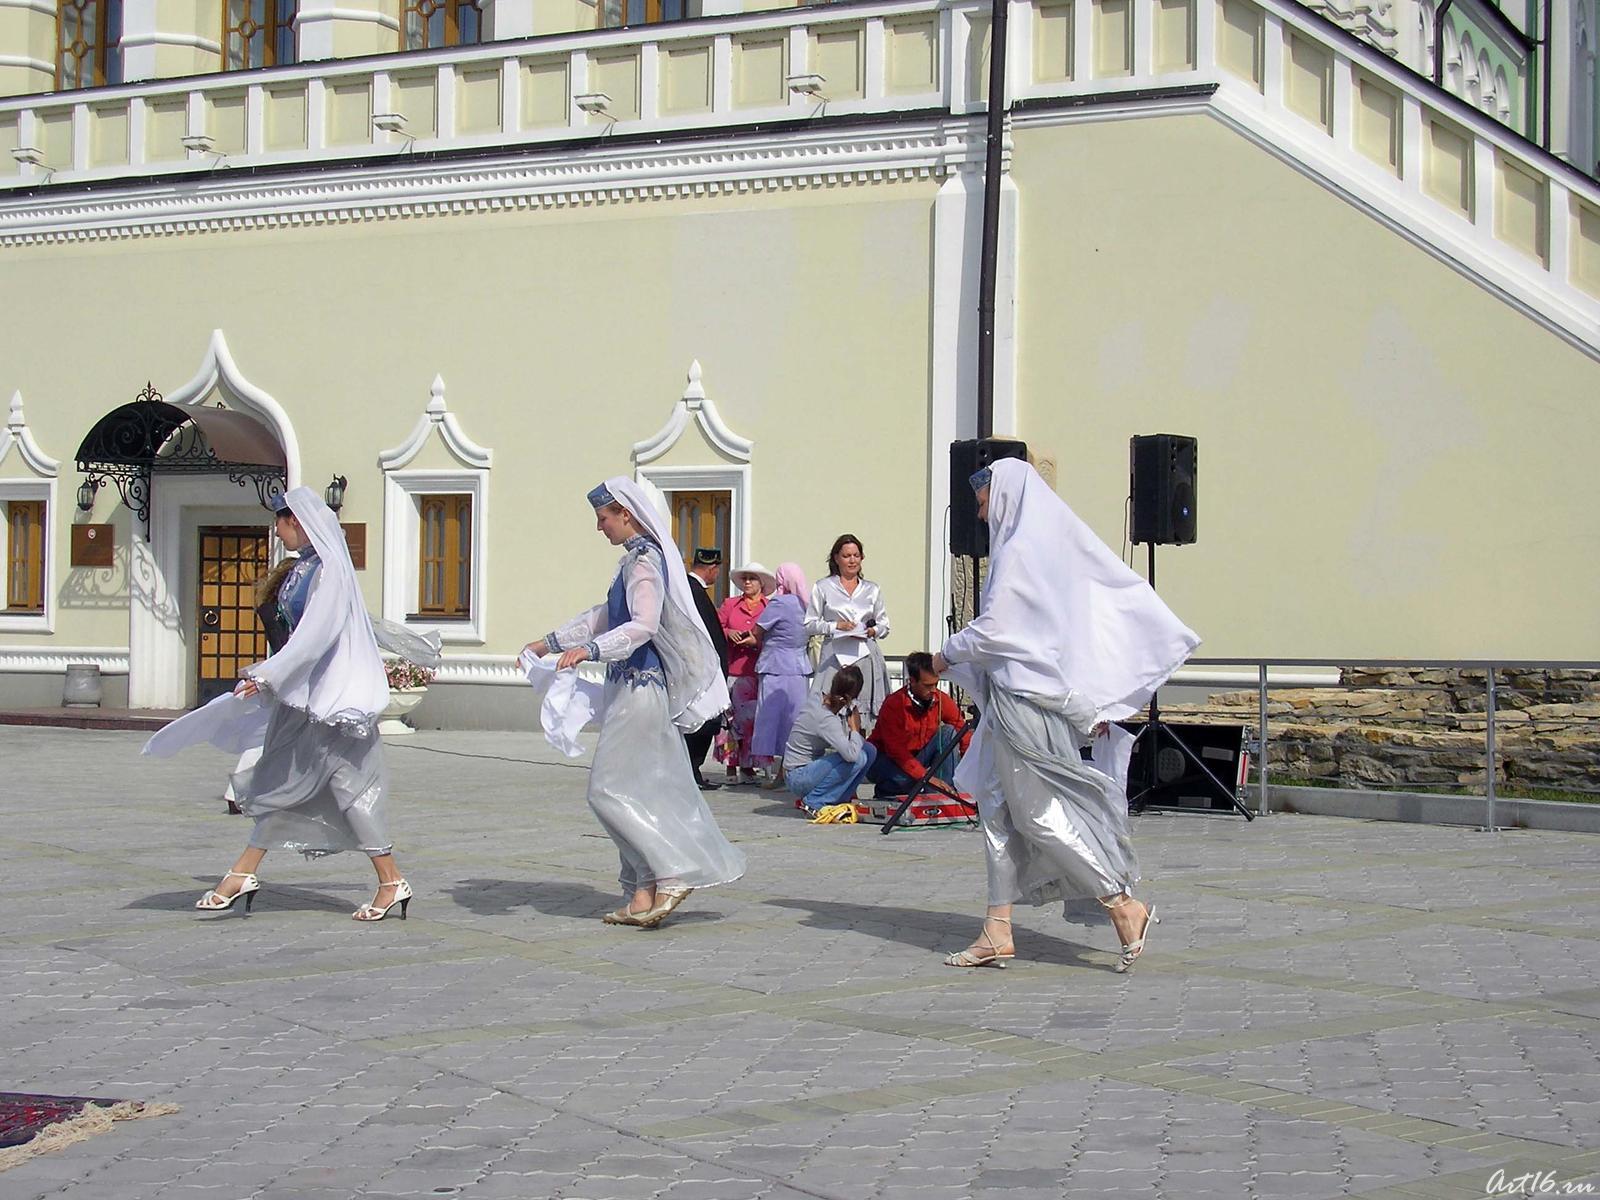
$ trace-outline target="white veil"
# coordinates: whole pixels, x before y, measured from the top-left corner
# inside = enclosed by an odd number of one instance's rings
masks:
[[[302,485],[289,491],[284,498],[316,550],[321,566],[302,618],[284,648],[247,672],[274,700],[303,711],[318,722],[337,726],[370,728],[388,701],[387,679],[342,530],[334,514],[312,490]]]
[[[671,534],[670,523],[653,502],[644,488],[625,476],[606,479],[605,486],[615,500],[628,510],[638,526],[664,551],[667,591],[658,632],[652,641],[666,672],[670,716],[680,729],[691,732],[728,709],[731,702],[718,657],[695,606],[686,570]]]
[[[993,463],[989,494],[990,569],[982,591],[980,615],[962,632],[978,665],[1009,691],[1059,698],[1073,691],[1093,701],[1096,721],[1119,720],[1139,710],[1201,641],[1175,616],[1145,580],[1124,564],[1023,459],[1004,459]]]

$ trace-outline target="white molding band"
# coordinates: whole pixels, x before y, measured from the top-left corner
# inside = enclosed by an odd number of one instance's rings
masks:
[[[55,65],[46,60],[42,60],[23,55],[0,54],[0,67],[12,67],[35,70],[54,75]]]
[[[932,118],[853,130],[754,135],[734,141],[713,135],[687,142],[594,149],[555,149],[534,159],[516,153],[464,163],[417,164],[383,150],[380,161],[266,177],[188,181],[177,179],[120,186],[109,180],[93,193],[8,197],[0,190],[0,246],[261,228],[292,227],[427,216],[739,194],[929,178],[982,152],[982,130],[977,120]]]
[[[219,41],[188,33],[165,33],[157,31],[130,35],[125,33],[118,43],[123,50],[159,46],[173,46],[182,48],[195,49],[221,56],[222,48]]]
[[[637,467],[642,467],[662,457],[675,445],[692,421],[698,424],[707,441],[720,453],[738,463],[749,463],[754,442],[734,433],[722,418],[713,401],[706,396],[702,380],[702,368],[699,360],[693,360],[689,369],[685,391],[675,404],[665,424],[651,437],[634,444],[631,451]]]
[[[53,647],[42,649],[14,646],[0,646],[0,674],[64,674],[69,665],[86,664],[98,666],[103,676],[123,676],[129,673],[129,656],[127,648],[69,648]]]
[[[30,469],[43,478],[52,479],[57,478],[61,463],[42,452],[27,426],[21,392],[17,390],[11,398],[7,423],[4,429],[0,429],[0,467],[4,466],[5,460],[12,446],[16,444],[23,460]]]
[[[382,11],[335,7],[327,9],[297,11],[293,23],[297,31],[307,25],[336,21],[374,24],[398,33],[400,27],[398,19]]]

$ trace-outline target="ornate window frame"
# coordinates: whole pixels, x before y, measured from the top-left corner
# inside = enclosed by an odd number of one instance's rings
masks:
[[[53,633],[55,629],[61,539],[55,533],[64,526],[57,503],[59,463],[41,451],[27,426],[21,394],[18,390],[11,398],[7,423],[0,431],[0,472],[5,471],[11,451],[15,447],[24,466],[31,474],[0,476],[0,506],[11,501],[43,501],[45,505],[44,588],[44,607],[42,613],[6,612],[0,601],[0,633]],[[8,522],[0,519],[0,564],[7,562],[9,531]]]
[[[445,404],[443,378],[436,376],[430,389],[430,400],[407,439],[378,455],[384,478],[382,616],[420,634],[436,630],[445,644],[482,645],[487,641],[489,543],[487,537],[489,515],[488,482],[493,452],[469,439]],[[429,621],[413,615],[419,583],[420,496],[442,493],[470,494],[473,512],[470,617],[466,620]],[[435,433],[461,467],[441,469],[408,467]]]

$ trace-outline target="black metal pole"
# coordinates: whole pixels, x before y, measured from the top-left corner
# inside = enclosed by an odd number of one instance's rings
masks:
[[[977,416],[977,438],[993,437],[995,308],[1005,97],[1008,0],[992,0],[983,213],[980,257]]]

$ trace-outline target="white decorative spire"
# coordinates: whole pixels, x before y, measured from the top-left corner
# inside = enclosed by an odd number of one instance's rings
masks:
[[[703,372],[699,359],[691,361],[687,377],[687,385],[679,401],[675,402],[666,422],[653,436],[633,445],[633,456],[636,467],[646,465],[660,458],[675,445],[692,420],[697,422],[708,442],[720,453],[733,461],[745,463],[750,461],[754,442],[734,433],[722,419],[715,404],[706,394],[703,384]]]
[[[430,398],[409,435],[401,444],[379,453],[379,465],[383,471],[396,470],[409,464],[422,449],[431,433],[437,428],[440,437],[454,457],[464,465],[476,469],[489,469],[492,461],[492,451],[479,445],[465,435],[455,415],[448,410],[442,376],[436,374],[430,386]]]
[[[37,444],[27,426],[21,392],[17,390],[10,399],[8,417],[5,429],[0,431],[0,464],[3,464],[13,445],[17,445],[24,461],[36,474],[48,478],[54,478],[59,474],[60,462],[44,454]]]

